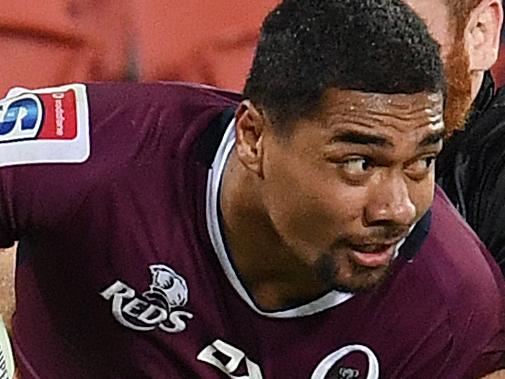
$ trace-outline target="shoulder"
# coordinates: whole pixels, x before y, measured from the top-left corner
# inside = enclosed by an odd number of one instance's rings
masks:
[[[442,190],[437,187],[432,207],[432,221],[427,241],[422,247],[419,255],[426,257],[426,264],[432,265],[432,271],[444,280],[457,280],[459,284],[470,285],[477,290],[481,286],[495,287],[502,282],[502,278],[497,275],[496,266],[488,251],[475,233],[452,205]]]
[[[505,308],[504,304],[505,294],[505,286],[503,278],[493,259],[475,234],[455,210],[441,190],[437,189],[432,208],[432,221],[428,237],[412,262],[405,266],[403,277],[415,294],[418,306],[428,309],[427,316],[438,329],[436,340],[441,343],[445,341],[449,344],[450,366],[454,369],[458,369],[461,373],[485,367],[488,373],[490,368],[502,367],[495,363],[502,360],[505,348]]]
[[[133,83],[103,83],[75,84],[32,90],[21,88],[13,88],[4,99],[0,100],[0,129],[0,167],[41,163],[81,163],[87,161],[92,154],[108,151],[113,140],[115,147],[126,152],[137,151],[139,144],[159,145],[158,141],[163,138],[176,144],[189,133],[193,136],[201,132],[212,118],[219,114],[225,108],[235,105],[240,95],[205,86],[180,83],[159,83],[147,84]]]
[[[218,89],[210,86],[178,82],[161,82],[145,83],[123,82],[98,82],[96,83],[76,83],[54,87],[31,89],[16,87],[11,89],[5,98],[0,100],[0,112],[6,113],[6,117],[13,118],[14,113],[25,110],[27,114],[22,121],[26,123],[28,117],[32,123],[32,119],[37,117],[41,119],[45,117],[52,111],[52,107],[59,105],[59,100],[64,100],[64,105],[72,100],[76,103],[77,110],[83,112],[88,111],[92,114],[102,114],[101,110],[108,113],[115,108],[120,109],[130,109],[137,110],[144,106],[163,106],[168,109],[182,109],[201,106],[206,107],[235,104],[241,99],[241,94]],[[4,120],[0,126],[0,136],[7,134]],[[18,121],[23,118],[23,114],[18,114]]]
[[[487,107],[478,111],[478,117],[472,120],[469,130],[465,131],[467,142],[465,146],[465,153],[472,155],[474,159],[484,164],[484,169],[489,166],[489,162],[499,162],[505,160],[505,87],[501,87],[495,94]]]
[[[485,198],[497,185],[500,180],[503,181],[505,174],[505,87],[499,89],[489,106],[483,111],[470,127],[465,150],[465,153],[471,157],[472,163],[470,167],[476,172],[481,181],[479,193],[482,193],[480,197]],[[501,186],[503,189],[503,182]]]
[[[495,329],[504,310],[503,301],[505,294],[503,277],[492,257],[477,236],[461,217],[441,190],[437,189],[432,208],[432,223],[428,237],[415,259],[414,267],[417,263],[426,277],[420,280],[429,280],[432,290],[438,292],[438,296],[443,297],[450,318],[455,329],[467,327],[468,317],[477,320],[481,323],[482,331],[489,330],[491,323]]]
[[[238,94],[224,91],[208,86],[176,82],[158,82],[156,83],[101,83],[88,85],[88,94],[90,105],[90,123],[95,142],[102,142],[106,144],[110,141],[115,141],[125,147],[131,146],[127,151],[138,151],[140,147],[144,152],[156,153],[161,150],[173,157],[177,156],[182,159],[184,154],[190,151],[195,142],[209,128],[209,124],[221,114],[226,108],[235,108],[240,98]],[[100,138],[95,137],[100,134]]]
[[[90,102],[100,104],[103,106],[114,104],[122,105],[127,104],[134,107],[139,107],[146,104],[153,105],[158,104],[162,104],[168,108],[176,109],[180,109],[181,104],[187,106],[196,105],[208,106],[235,103],[240,100],[240,94],[222,90],[209,86],[197,84],[178,82],[160,82],[144,83],[122,82],[102,82],[100,83],[91,83],[87,84],[88,93]]]

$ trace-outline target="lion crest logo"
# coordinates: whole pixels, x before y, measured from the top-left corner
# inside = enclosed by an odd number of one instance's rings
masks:
[[[157,265],[152,265],[149,267],[152,277],[151,285],[149,287],[149,291],[144,292],[143,296],[152,301],[161,303],[167,310],[185,306],[188,300],[188,288],[185,279],[179,275],[172,269],[164,265],[159,264]]]

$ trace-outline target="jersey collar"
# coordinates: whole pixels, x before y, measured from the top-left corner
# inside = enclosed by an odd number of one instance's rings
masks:
[[[354,294],[341,292],[334,290],[315,300],[300,306],[284,310],[272,312],[265,312],[258,307],[240,279],[239,274],[235,268],[228,253],[220,224],[220,210],[219,199],[221,182],[227,160],[235,144],[235,119],[231,119],[227,127],[208,173],[207,190],[207,204],[206,215],[208,232],[217,257],[226,276],[233,288],[238,294],[255,312],[267,317],[280,318],[288,318],[308,316],[336,306],[343,303],[352,298]],[[401,255],[411,261],[427,237],[431,222],[431,211],[428,211],[419,222],[414,225],[409,236],[398,245],[395,257]]]

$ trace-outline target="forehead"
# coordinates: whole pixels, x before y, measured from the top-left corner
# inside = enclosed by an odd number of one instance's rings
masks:
[[[451,45],[452,41],[451,21],[449,7],[446,0],[402,0],[408,5],[424,20],[433,38],[441,45],[442,55],[444,55]]]
[[[331,123],[334,121],[341,122],[357,123],[363,126],[367,125],[371,126],[389,124],[400,128],[405,127],[409,128],[416,124],[420,126],[435,122],[442,116],[443,108],[443,97],[441,93],[422,92],[413,94],[387,94],[371,93],[354,90],[343,90],[331,89],[325,92],[318,117]]]

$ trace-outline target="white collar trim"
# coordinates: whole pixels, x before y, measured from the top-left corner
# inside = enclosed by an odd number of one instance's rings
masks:
[[[308,316],[325,310],[345,302],[353,297],[353,294],[336,291],[332,291],[321,297],[309,303],[293,308],[281,311],[271,312],[266,312],[259,309],[254,302],[242,284],[228,256],[219,225],[218,206],[221,181],[226,163],[235,143],[235,119],[233,119],[227,128],[217,152],[211,168],[208,173],[207,192],[207,209],[206,214],[207,222],[207,226],[211,241],[220,263],[228,279],[235,290],[246,303],[257,313],[264,316],[275,318],[290,318]]]

